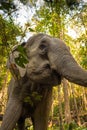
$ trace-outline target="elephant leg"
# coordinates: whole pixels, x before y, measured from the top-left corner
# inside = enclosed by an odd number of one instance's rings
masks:
[[[36,110],[35,110],[33,118],[33,122],[34,130],[47,130],[48,124],[48,119],[51,106],[52,101],[51,103],[52,96],[52,92],[51,94],[52,91],[48,91],[46,94],[46,97],[42,98],[44,99],[42,100],[41,101],[37,106]]]
[[[16,99],[12,98],[10,98],[8,102],[5,114],[3,118],[2,125],[1,124],[1,129],[0,130],[13,130],[14,126],[15,128],[16,123],[20,117],[22,110],[22,103]]]
[[[18,130],[25,130],[25,119],[21,117],[18,121],[17,125],[18,123]]]

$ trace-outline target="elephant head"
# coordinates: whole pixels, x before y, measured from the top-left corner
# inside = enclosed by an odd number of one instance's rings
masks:
[[[44,37],[43,36],[43,34],[41,35],[36,36],[29,38],[29,39],[25,44],[23,43],[20,45],[18,45],[14,46],[9,56],[9,58],[7,62],[7,66],[10,70],[15,79],[23,78],[25,75],[25,77],[27,76],[30,82],[31,80],[34,83],[44,84],[51,85],[51,86],[56,85],[61,83],[61,76],[55,71],[51,69],[50,63],[47,56],[47,52],[48,48],[44,48],[46,49],[43,51],[43,47],[45,46],[39,44],[41,43],[40,38]],[[26,55],[21,52],[20,53],[20,49],[22,49],[22,52],[24,48],[26,50]],[[27,62],[23,62],[23,57],[24,59],[24,61],[28,61]],[[21,60],[22,57],[22,62]],[[22,46],[23,48],[21,48]]]
[[[37,83],[45,84],[56,85],[61,83],[61,77],[58,73],[57,74],[55,70],[51,69],[50,61],[49,60],[47,55],[48,49],[48,47],[45,47],[45,44],[43,40],[42,42],[42,38],[46,35],[44,34],[37,34],[39,35],[35,35],[30,38],[29,39],[26,44],[25,46],[26,50],[26,54],[29,60],[29,61],[26,67],[26,73],[30,80],[31,80]],[[51,38],[51,37],[47,35],[47,36]]]
[[[27,72],[31,79],[39,81],[41,78],[44,82],[47,78],[47,81],[51,83],[51,79],[52,81],[56,78],[52,78],[51,74],[54,76],[55,75],[58,81],[59,84],[61,80],[59,80],[63,77],[70,81],[71,82],[78,84],[78,85],[87,86],[87,72],[81,68],[75,60],[70,52],[69,48],[66,45],[63,41],[57,38],[54,38],[48,35],[44,34],[39,34],[35,35],[30,38],[29,39],[26,44],[27,55],[29,59],[29,63],[27,67]],[[48,77],[51,77],[49,81],[49,79]],[[44,78],[45,80],[43,80]]]
[[[66,45],[63,41],[57,38],[54,38],[48,35],[40,33],[40,34],[35,35],[29,38],[26,44],[22,44],[26,51],[27,60],[28,60],[27,64],[25,65],[25,69],[23,66],[23,68],[17,65],[16,66],[15,73],[17,70],[17,73],[20,72],[20,74],[22,77],[26,74],[29,79],[34,82],[43,84],[47,84],[56,85],[61,83],[61,79],[64,77],[65,78],[71,82],[84,86],[87,86],[87,72],[81,68],[75,60],[70,52],[69,48]],[[14,54],[17,57],[19,54],[19,52],[17,52],[17,47],[18,49],[17,45],[15,49],[14,48],[12,54],[10,55],[11,59],[15,60],[12,55]],[[20,57],[19,58],[20,60]],[[12,60],[11,61],[12,63]]]

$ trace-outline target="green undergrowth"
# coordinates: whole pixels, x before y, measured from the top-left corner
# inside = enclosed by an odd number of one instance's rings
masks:
[[[63,129],[61,128],[63,130],[87,130],[87,127],[79,126],[75,123],[70,123],[72,124],[67,125],[69,124],[64,124],[63,127]],[[54,126],[49,128],[47,129],[49,130],[60,130],[59,126]],[[33,130],[33,126],[31,125],[32,126],[27,125],[26,128],[26,130]],[[18,129],[13,129],[16,130]]]
[[[76,128],[71,130],[87,130],[86,126],[85,128],[79,127]],[[48,130],[60,130],[60,128],[58,127],[54,127],[52,128],[48,128]],[[29,128],[26,130],[33,130],[33,128]],[[69,129],[65,129],[63,130],[67,130]]]
[[[66,126],[68,127],[64,126],[63,125],[64,129],[62,130],[87,130],[87,127],[80,127],[78,126],[74,127],[76,126],[72,127],[70,127]],[[51,127],[53,128],[48,128],[48,130],[60,130],[60,128],[58,127]]]
[[[70,129],[68,127],[66,128],[65,126],[63,130],[87,130],[87,127],[78,127]],[[52,128],[48,128],[48,130],[60,130],[60,128],[58,127],[50,127]],[[32,125],[31,127],[29,127],[25,130],[33,130],[33,129]],[[13,129],[16,130],[18,129]]]
[[[70,128],[64,126],[64,129],[62,130],[87,130],[87,127],[78,127],[74,128],[70,129],[72,128],[68,129]],[[48,130],[60,130],[60,128],[58,127],[50,127],[52,128],[48,128]],[[26,129],[28,130],[33,130],[33,127],[29,127],[29,128]]]

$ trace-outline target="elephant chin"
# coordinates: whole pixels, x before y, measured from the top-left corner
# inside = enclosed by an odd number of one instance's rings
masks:
[[[43,73],[41,74],[36,74],[38,73],[34,74],[36,73],[31,74],[27,73],[27,76],[30,80],[31,81],[36,82],[34,83],[47,84],[53,86],[55,86],[61,84],[61,79],[62,79],[60,74],[58,73],[54,70],[52,70],[51,73],[50,72],[48,76],[44,75],[47,77],[44,77]],[[30,77],[28,77],[28,76],[29,76]]]
[[[59,73],[58,74],[56,70],[52,70],[53,76],[54,78],[53,79],[55,87],[56,85],[60,85],[61,83],[62,77]]]

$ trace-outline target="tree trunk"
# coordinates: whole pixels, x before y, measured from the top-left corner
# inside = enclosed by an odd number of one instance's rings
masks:
[[[62,107],[61,103],[62,105],[61,96],[61,86],[59,84],[58,89],[58,99],[59,105],[58,103],[59,109],[59,120],[60,130],[64,130],[63,125],[63,120],[62,111]]]
[[[65,110],[65,120],[67,124],[70,124],[71,123],[71,119],[70,106],[69,101],[68,88],[68,84],[67,80],[64,79],[63,82],[63,86],[64,96]]]
[[[85,93],[87,93],[85,89],[83,87],[83,97],[84,107],[87,112],[87,94]]]
[[[8,73],[7,71],[5,78],[4,76],[4,81],[2,85],[2,89],[0,93],[0,112],[4,113],[5,109],[6,105],[5,107],[7,100],[7,85],[8,77]]]
[[[79,124],[77,125],[81,125],[81,123],[79,115],[78,110],[77,102],[74,95],[75,91],[74,93],[74,87],[72,83],[71,82],[72,95],[73,95],[74,105],[75,112],[74,113],[74,117],[76,117],[76,122]]]

